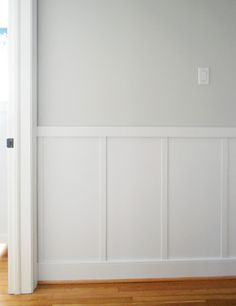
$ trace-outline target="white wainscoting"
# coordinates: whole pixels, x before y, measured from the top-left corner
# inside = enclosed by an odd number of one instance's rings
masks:
[[[134,127],[38,127],[38,207],[39,251],[38,264],[40,280],[69,280],[92,279],[186,277],[199,276],[236,275],[236,128],[174,128]]]

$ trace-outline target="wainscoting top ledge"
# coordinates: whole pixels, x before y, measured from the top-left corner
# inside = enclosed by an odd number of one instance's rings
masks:
[[[186,137],[184,138],[192,137],[207,138],[211,137],[216,138],[236,138],[236,127],[60,127],[51,127],[39,126],[37,129],[37,136],[40,137]]]

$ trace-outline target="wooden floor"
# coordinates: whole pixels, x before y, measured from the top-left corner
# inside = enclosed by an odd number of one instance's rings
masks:
[[[0,306],[37,306],[96,306],[100,305],[111,306],[122,306],[126,305],[145,306],[208,306],[236,306],[236,279],[206,280],[196,280],[168,281],[141,283],[97,284],[69,285],[40,285],[34,294],[21,296],[11,296],[7,294],[7,252],[0,258]]]

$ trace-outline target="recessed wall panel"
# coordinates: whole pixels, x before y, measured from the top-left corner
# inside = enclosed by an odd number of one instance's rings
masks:
[[[39,165],[38,169],[39,175],[38,181],[39,185],[39,199],[38,203],[39,217],[39,261],[84,261],[97,260],[99,256],[99,149],[98,140],[94,138],[62,138],[40,138],[39,143]]]
[[[107,186],[108,224],[107,228],[108,246],[108,260],[143,260],[156,259],[160,257],[161,245],[161,141],[157,138],[110,138],[108,141],[107,152],[108,156],[107,169]]]
[[[169,148],[169,216],[168,220],[169,242],[169,258],[195,258],[216,257],[220,256],[220,231],[221,179],[221,142],[217,139],[170,139]]]

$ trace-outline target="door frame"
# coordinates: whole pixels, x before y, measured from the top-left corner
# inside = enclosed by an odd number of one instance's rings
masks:
[[[8,224],[9,239],[8,243],[9,253],[8,276],[9,274],[8,289],[10,294],[23,294],[32,293],[37,285],[37,182],[36,178],[37,146],[36,147],[37,140],[36,136],[37,126],[37,0],[9,0],[9,53],[10,87],[8,117],[7,138],[14,138],[14,148],[7,149],[8,163]]]

